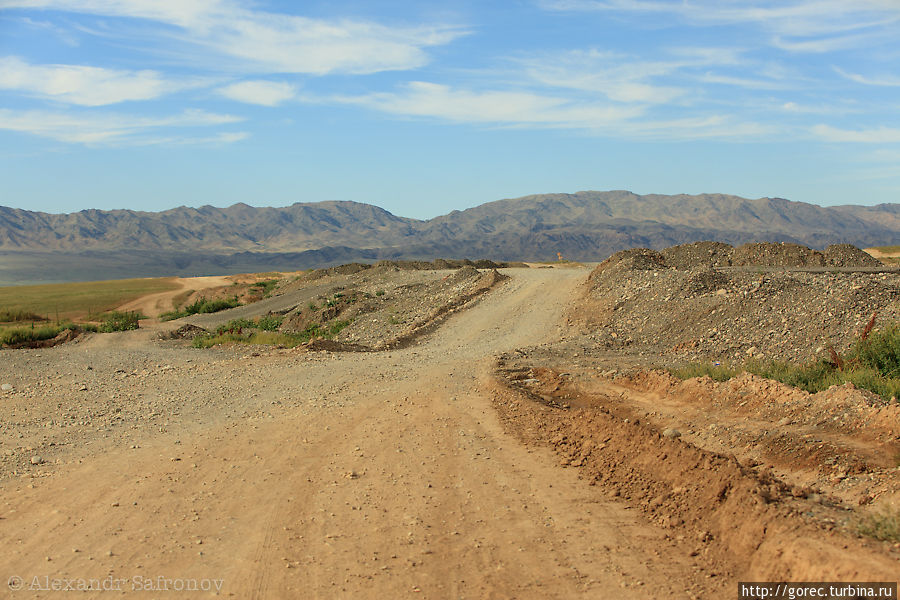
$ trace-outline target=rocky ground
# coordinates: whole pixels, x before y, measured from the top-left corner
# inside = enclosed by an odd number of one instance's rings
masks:
[[[665,365],[697,360],[740,363],[751,357],[799,361],[826,355],[829,345],[840,352],[851,346],[875,313],[877,325],[900,320],[900,271],[880,265],[868,254],[842,246],[819,253],[798,246],[783,244],[754,244],[733,249],[725,244],[699,243],[659,251],[633,250],[618,253],[597,267],[584,287],[582,300],[571,312],[571,322],[586,325],[589,346],[656,357]]]
[[[800,356],[813,339],[837,344],[879,310],[879,320],[893,317],[897,274],[872,265],[846,246],[820,253],[784,246],[744,248],[697,244],[661,252],[630,251],[591,268],[504,268],[471,264],[348,266],[287,279],[270,297],[232,310],[165,323],[143,322],[140,331],[89,335],[51,349],[0,350],[0,533],[6,549],[0,565],[2,576],[107,577],[153,576],[222,582],[221,595],[245,598],[318,597],[716,598],[732,594],[738,580],[892,580],[899,570],[900,546],[859,535],[861,520],[897,502],[898,406],[848,386],[813,395],[748,375],[720,384],[704,378],[681,382],[652,367],[697,357]],[[242,345],[192,349],[189,336],[235,319],[273,314],[285,315],[284,328],[349,320],[335,344],[284,349]],[[33,589],[22,597],[56,597]],[[185,327],[186,339],[168,335]],[[367,352],[342,352],[352,344]]]

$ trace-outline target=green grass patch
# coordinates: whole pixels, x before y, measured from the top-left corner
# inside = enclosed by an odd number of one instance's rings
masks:
[[[260,325],[267,319],[273,319],[265,324],[273,324],[276,317],[280,326],[280,317],[273,315],[262,317],[256,321],[240,320],[235,320],[219,328],[215,335],[205,335],[197,336],[193,341],[193,346],[197,348],[209,348],[213,346],[224,344],[239,344],[272,345],[286,347],[294,347],[307,342],[315,338],[331,339],[349,325],[352,321],[334,321],[325,325],[312,324],[303,331],[298,333],[286,333],[263,329]]]
[[[257,290],[262,293],[266,297],[268,297],[279,283],[281,279],[269,279],[267,280],[259,281],[254,283],[250,285],[250,288]]]
[[[283,316],[279,315],[266,315],[253,320],[244,318],[234,319],[225,324],[218,327],[216,331],[217,335],[222,335],[226,333],[243,333],[243,329],[253,329],[263,331],[277,331],[283,320]]]
[[[259,329],[267,331],[276,331],[281,325],[283,321],[283,316],[279,315],[268,315],[261,317],[257,320],[256,325]]]
[[[0,311],[0,323],[25,322],[38,322],[48,320],[47,318],[30,311],[22,310],[12,310],[4,309]]]
[[[133,311],[124,312],[114,311],[103,315],[98,330],[101,332],[106,333],[122,331],[135,330],[139,328],[139,319],[147,317],[137,312]]]
[[[858,526],[859,533],[883,541],[900,542],[900,508],[894,507],[884,508],[878,512],[874,512],[862,518]]]
[[[204,314],[213,313],[236,307],[242,305],[236,296],[235,296],[231,298],[213,299],[200,298],[191,304],[186,306],[179,310],[166,312],[161,314],[160,319],[164,321],[168,321],[196,314]]]
[[[90,325],[78,325],[70,322],[57,325],[50,325],[8,328],[0,330],[0,345],[6,345],[13,346],[52,339],[67,329],[96,332],[98,327]]]
[[[125,303],[149,294],[175,289],[179,287],[174,278],[154,278],[39,285],[0,287],[0,308],[11,313],[24,312],[41,315],[50,320],[73,319],[83,318],[90,314],[98,314],[113,310]]]
[[[880,330],[873,331],[866,339],[860,339],[835,365],[831,360],[820,359],[801,364],[772,360],[768,361],[750,360],[740,368],[725,367],[708,363],[694,363],[673,369],[671,374],[683,379],[707,375],[718,381],[724,381],[744,371],[814,393],[825,390],[834,385],[852,383],[857,387],[874,392],[886,400],[900,397],[900,325],[890,324]]]
[[[888,246],[874,247],[873,249],[883,253],[900,253],[900,245],[892,245]]]

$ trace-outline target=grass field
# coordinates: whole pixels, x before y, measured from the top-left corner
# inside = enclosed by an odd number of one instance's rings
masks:
[[[31,313],[47,318],[52,321],[84,319],[91,315],[98,315],[112,310],[125,303],[148,294],[179,288],[174,278],[155,278],[153,279],[133,279],[74,283],[22,286],[0,287],[0,312],[16,313],[18,312]]]

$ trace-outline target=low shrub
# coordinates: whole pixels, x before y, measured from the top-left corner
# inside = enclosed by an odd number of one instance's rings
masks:
[[[213,299],[200,298],[191,304],[186,306],[179,310],[165,312],[160,315],[160,319],[164,321],[172,320],[196,314],[204,314],[213,313],[236,307],[242,305],[235,295],[233,298]]]
[[[900,542],[900,508],[896,507],[886,507],[877,512],[874,512],[862,518],[858,526],[859,533],[883,541]]]
[[[281,281],[278,279],[270,279],[256,282],[250,285],[251,288],[255,288],[264,294],[265,297],[268,297],[279,283]]]
[[[131,330],[135,330],[139,328],[139,319],[146,317],[137,312],[124,312],[114,311],[104,315],[98,330],[105,333]]]
[[[900,398],[900,325],[892,323],[879,330],[873,330],[874,316],[853,346],[843,357],[832,349],[832,360],[819,359],[802,364],[771,360],[767,361],[751,360],[738,369],[707,363],[694,363],[671,370],[672,374],[682,379],[707,375],[719,381],[724,381],[744,371],[814,393],[825,390],[834,385],[841,385],[849,382],[859,388],[874,392],[886,400]]]
[[[0,322],[6,323],[15,322],[40,322],[47,321],[47,318],[32,312],[21,310],[9,310],[5,309],[0,311]]]
[[[351,323],[351,321],[335,321],[326,325],[312,324],[302,331],[297,333],[285,333],[264,329],[260,324],[272,325],[276,322],[280,325],[282,317],[275,315],[260,318],[257,322],[242,320],[235,320],[226,325],[219,328],[215,335],[205,335],[197,336],[193,341],[193,346],[197,348],[208,348],[216,345],[233,343],[271,345],[294,347],[307,342],[315,338],[322,338],[329,339],[336,335]],[[229,327],[232,323],[243,323],[249,323],[253,326]]]
[[[78,325],[70,322],[56,325],[46,325],[38,327],[20,327],[0,329],[0,345],[5,345],[14,346],[52,339],[59,335],[63,331],[68,330],[97,332],[98,327],[90,325]]]

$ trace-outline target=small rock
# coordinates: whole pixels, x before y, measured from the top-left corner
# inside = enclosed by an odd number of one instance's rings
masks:
[[[666,428],[662,433],[663,436],[667,438],[672,438],[672,439],[680,437],[682,435],[680,431],[676,429],[672,428]]]
[[[32,456],[30,460],[31,464],[36,465],[42,464],[44,461],[43,457],[37,456]]]
[[[13,388],[12,384],[7,383],[3,383],[5,384],[0,385],[0,390],[5,391],[11,391]]]

